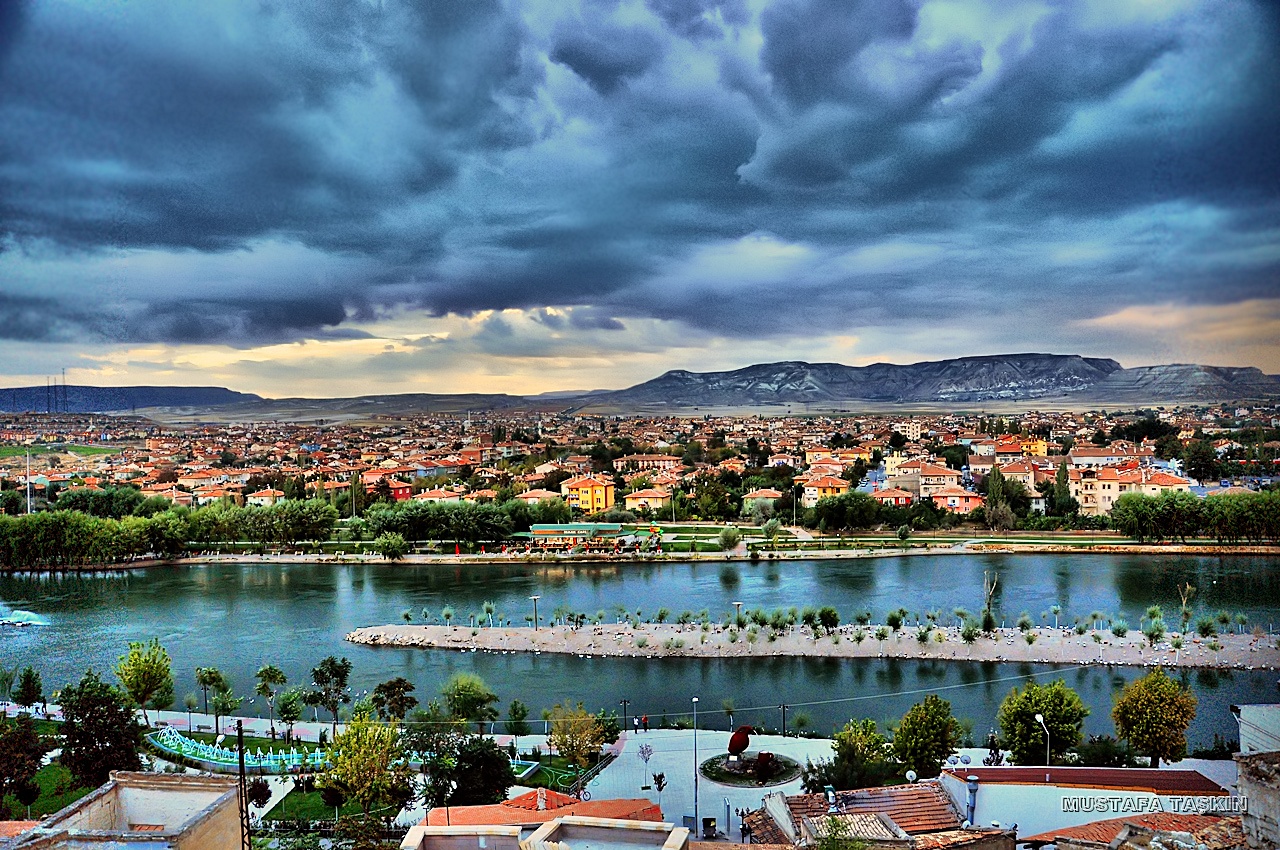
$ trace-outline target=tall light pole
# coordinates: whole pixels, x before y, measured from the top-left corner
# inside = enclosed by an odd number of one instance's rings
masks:
[[[694,815],[695,827],[694,834],[699,836],[701,827],[699,817],[698,793],[699,783],[699,767],[697,749],[697,709],[699,698],[695,695],[692,699],[693,713],[693,757],[694,799]]]
[[[1042,713],[1037,713],[1035,716],[1035,720],[1044,728],[1046,748],[1046,766],[1049,766],[1050,762],[1050,743],[1049,732]]]
[[[528,598],[533,601],[533,609],[534,627],[535,631],[538,630],[538,620],[537,603],[541,595],[532,595]]]
[[[732,603],[735,607],[736,610],[735,615],[735,621],[734,625],[737,626],[741,623],[741,611],[744,603],[740,601],[736,601]]]

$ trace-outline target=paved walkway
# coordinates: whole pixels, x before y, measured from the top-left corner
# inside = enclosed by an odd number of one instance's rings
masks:
[[[587,786],[593,799],[645,797],[660,804],[666,820],[681,826],[684,816],[693,817],[695,812],[694,734],[692,730],[655,729],[645,733],[626,732],[620,740],[621,755]],[[753,810],[759,808],[764,795],[778,790],[788,795],[802,792],[800,779],[770,787],[725,786],[700,776],[696,782],[698,818],[715,818],[718,831],[738,841],[740,820],[734,812],[739,808]],[[805,760],[830,757],[831,740],[770,736],[751,736],[750,752],[767,751],[787,756],[803,764]],[[727,751],[730,732],[699,729],[697,733],[697,757],[700,762]],[[651,786],[653,773],[664,773],[667,784],[661,795]],[[647,763],[638,755],[642,744],[651,747],[653,752]],[[726,808],[732,822],[726,819]]]

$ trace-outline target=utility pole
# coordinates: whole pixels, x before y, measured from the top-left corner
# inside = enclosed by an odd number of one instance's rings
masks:
[[[32,504],[31,465],[30,448],[26,450],[26,473],[25,477],[26,495],[26,514],[31,514]]]
[[[245,754],[243,724],[243,720],[237,719],[236,724],[237,744],[239,764],[238,789],[241,832],[241,845],[244,850],[250,850],[251,846],[250,829],[249,804],[247,793],[247,784],[245,766]]]
[[[781,730],[783,738],[787,736],[786,716],[788,705],[786,704],[781,704],[779,707],[781,711],[782,719],[782,725]]]

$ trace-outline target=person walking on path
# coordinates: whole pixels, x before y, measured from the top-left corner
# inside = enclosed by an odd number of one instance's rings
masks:
[[[644,732],[649,732],[649,723],[648,718],[646,713],[642,718],[641,722]]]
[[[638,734],[640,730],[640,719],[637,717],[633,717],[634,731]]]

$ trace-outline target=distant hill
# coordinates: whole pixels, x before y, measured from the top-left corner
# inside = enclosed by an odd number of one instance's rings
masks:
[[[69,385],[52,389],[42,386],[0,389],[0,411],[13,412],[43,412],[51,409],[74,413],[125,412],[144,407],[218,407],[229,404],[262,400],[261,396],[233,391],[222,387],[137,386],[125,387],[103,387]]]
[[[1068,355],[1030,353],[957,358],[904,365],[880,363],[862,367],[795,361],[753,365],[730,371],[710,372],[672,371],[632,387],[618,391],[552,392],[534,396],[468,393],[450,394],[405,393],[326,399],[291,398],[270,399],[217,387],[66,387],[68,409],[73,412],[116,412],[137,410],[166,419],[207,416],[213,419],[361,419],[374,416],[494,410],[548,412],[575,410],[612,412],[767,407],[783,405],[912,404],[940,405],[1041,400],[1103,406],[1160,402],[1207,402],[1280,398],[1280,376],[1268,376],[1256,368],[1174,364],[1124,369],[1116,360]],[[45,387],[0,389],[0,411],[45,411]]]
[[[879,363],[859,368],[833,363],[785,362],[755,365],[731,371],[699,373],[676,370],[631,388],[597,396],[592,401],[620,406],[634,405],[707,406],[767,405],[853,401],[908,402],[962,402],[1031,399],[1085,392],[1123,369],[1115,360],[1048,354],[1016,354],[962,358],[905,365]]]

